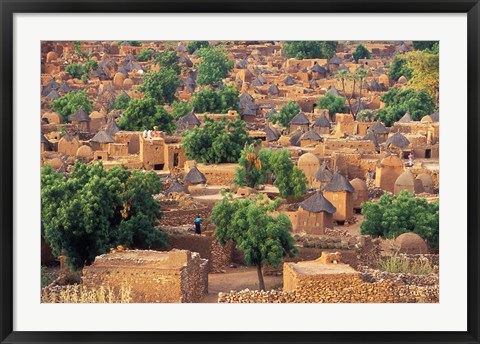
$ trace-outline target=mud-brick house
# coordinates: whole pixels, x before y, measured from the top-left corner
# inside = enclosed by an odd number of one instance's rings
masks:
[[[78,139],[74,137],[67,133],[58,141],[58,146],[57,151],[61,153],[73,156],[75,156],[77,150],[80,146]]]
[[[298,114],[293,117],[289,124],[290,130],[291,134],[292,133],[298,130],[305,132],[309,129],[310,123],[304,112],[299,112]]]
[[[389,131],[381,122],[377,122],[371,126],[368,130],[372,132],[375,136],[378,142],[381,143],[385,142],[387,139],[389,132]]]
[[[362,207],[362,203],[368,201],[368,190],[366,182],[364,180],[357,178],[354,179],[350,181],[350,182],[354,189],[353,196],[353,206],[354,210],[360,210]]]
[[[335,207],[331,202],[326,199],[321,191],[317,191],[311,196],[301,203],[300,203],[296,218],[296,225],[293,229],[297,232],[305,231],[308,234],[321,235],[325,234],[325,228],[333,228],[333,215],[336,211]]]
[[[328,134],[330,134],[331,123],[330,122],[326,116],[323,112],[315,121],[313,124],[313,131],[314,131],[321,135]]]
[[[70,120],[72,124],[76,125],[80,128],[79,129],[85,132],[89,132],[90,130],[90,125],[91,119],[87,113],[82,109],[84,108],[80,108],[79,110],[70,116]]]
[[[377,162],[375,177],[375,186],[389,192],[394,193],[394,188],[395,182],[397,179],[404,171],[402,160],[396,156],[390,155]]]
[[[304,153],[306,154],[301,155],[298,161],[298,168],[302,170],[306,176],[307,182],[308,187],[312,188],[314,184],[315,173],[319,170],[320,166],[320,162],[319,160],[314,154],[310,153]]]
[[[347,220],[353,217],[353,196],[354,188],[348,180],[347,178],[346,178],[337,171],[333,175],[331,180],[324,188],[324,194],[327,199],[333,204],[336,209],[336,211],[333,216],[334,221],[342,222]]]

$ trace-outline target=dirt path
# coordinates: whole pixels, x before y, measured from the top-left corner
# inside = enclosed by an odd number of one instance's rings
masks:
[[[208,293],[201,302],[206,303],[216,303],[218,299],[218,292],[229,292],[232,290],[240,291],[240,290],[248,288],[252,290],[254,289],[258,289],[258,280],[256,268],[252,267],[239,267],[237,268],[229,268],[226,273],[214,274],[209,274]],[[267,290],[278,288],[283,286],[283,276],[264,276],[264,279]]]

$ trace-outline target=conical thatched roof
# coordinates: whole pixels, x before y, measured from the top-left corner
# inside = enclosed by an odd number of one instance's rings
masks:
[[[347,191],[348,192],[354,192],[354,189],[350,182],[349,182],[347,178],[346,178],[337,171],[333,174],[332,178],[329,183],[325,186],[324,190],[326,191],[335,192]]]
[[[60,96],[56,90],[52,90],[46,97],[46,99],[48,99],[52,100],[60,98]]]
[[[177,180],[175,180],[170,187],[166,190],[166,194],[175,193],[183,193],[181,192],[188,194],[190,193],[187,187],[186,187]]]
[[[326,70],[325,68],[320,66],[316,63],[315,63],[310,70],[310,71],[321,74],[326,74]]]
[[[397,132],[386,140],[386,142],[385,142],[387,147],[391,145],[393,145],[400,148],[406,148],[410,143],[410,142],[405,136],[398,132]]]
[[[276,95],[280,93],[280,91],[278,87],[274,84],[272,84],[268,89],[268,94],[271,94]]]
[[[113,138],[104,130],[101,130],[97,132],[97,133],[91,140],[91,142],[104,143],[113,143],[115,142]]]
[[[339,91],[333,86],[331,86],[327,92],[330,94],[334,95],[335,96],[339,96]]]
[[[331,58],[328,62],[330,64],[335,64],[339,65],[343,62],[342,61],[338,56],[335,56]]]
[[[251,108],[247,107],[243,109],[241,113],[243,117],[244,116],[255,116],[255,114]]]
[[[268,124],[263,131],[266,133],[266,141],[269,142],[276,141],[279,139],[280,135],[276,129],[271,127]]]
[[[295,83],[295,82],[291,76],[289,74],[283,81],[285,85],[294,85]]]
[[[184,178],[183,181],[192,184],[205,184],[207,180],[204,174],[200,172],[196,166],[193,166]]]
[[[201,121],[197,118],[196,114],[192,111],[190,113],[180,118],[179,118],[178,122],[182,124],[191,125],[199,126],[201,125]]]
[[[315,177],[316,180],[322,183],[326,183],[330,182],[333,176],[333,174],[328,168],[325,161],[324,161],[321,166],[319,170],[316,172]]]
[[[120,131],[120,129],[117,124],[115,120],[114,121],[112,117],[109,117],[107,123],[107,125],[105,131],[109,136],[113,137],[116,133]]]
[[[312,196],[308,198],[299,205],[302,209],[307,211],[317,213],[322,212],[326,212],[332,214],[336,212],[336,209],[331,202],[326,199],[321,191],[316,191]]]
[[[379,145],[379,144],[377,139],[375,135],[372,131],[368,130],[366,135],[363,138],[363,140],[368,140],[373,142],[378,149]]]
[[[270,110],[269,110],[265,116],[265,118],[269,119],[271,115],[275,114],[278,112],[273,108]]]
[[[60,92],[67,93],[71,91],[71,89],[67,83],[63,83],[65,84],[62,84],[58,90],[58,92]]]
[[[329,128],[331,127],[331,123],[330,122],[324,113],[322,113],[319,118],[316,119],[313,125],[313,126],[320,127],[325,127]]]
[[[260,81],[259,78],[255,78],[252,82],[253,87],[254,86],[258,86],[257,87],[263,86],[263,82]]]
[[[299,132],[291,136],[290,141],[290,143],[294,146],[299,146],[300,144],[299,145],[299,140],[302,134],[304,134],[301,132]]]
[[[313,131],[309,131],[305,133],[300,137],[299,141],[306,140],[318,141],[322,141],[322,138],[317,132]]]
[[[407,123],[412,122],[412,119],[409,113],[410,112],[406,112],[398,122],[401,123]]]
[[[91,120],[89,116],[83,109],[84,108],[80,108],[79,110],[70,116],[70,120],[72,121],[81,122],[90,122]]]
[[[370,130],[375,134],[388,134],[389,132],[387,128],[380,122],[376,122],[376,123],[372,125],[369,129]]]
[[[308,125],[311,123],[303,112],[299,112],[298,114],[293,117],[289,124],[300,125]]]
[[[436,111],[436,112],[430,115],[430,119],[431,118],[433,122],[439,122],[439,111]]]

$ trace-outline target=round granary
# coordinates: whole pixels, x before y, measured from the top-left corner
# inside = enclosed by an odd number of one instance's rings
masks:
[[[409,232],[410,233],[404,233],[398,236],[395,240],[395,245],[398,249],[400,253],[413,254],[426,254],[429,252],[427,243],[424,239],[417,234]]]

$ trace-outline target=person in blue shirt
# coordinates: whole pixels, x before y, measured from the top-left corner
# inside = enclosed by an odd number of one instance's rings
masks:
[[[201,234],[201,225],[202,219],[200,215],[198,215],[195,220],[194,222],[195,224],[195,234]]]

